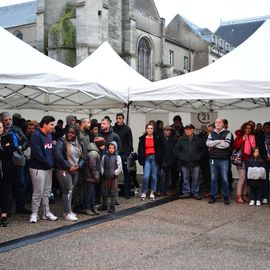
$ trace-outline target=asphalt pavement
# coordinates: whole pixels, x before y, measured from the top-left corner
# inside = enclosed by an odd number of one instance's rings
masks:
[[[224,205],[222,200],[210,206],[205,198],[201,201],[191,199],[173,201],[120,218],[55,237],[6,252],[0,254],[0,269],[132,269],[257,269],[270,269],[270,214],[269,204],[260,207],[236,204],[233,200],[230,206]],[[0,233],[2,238],[5,228],[1,228]],[[149,202],[138,202],[142,204]]]

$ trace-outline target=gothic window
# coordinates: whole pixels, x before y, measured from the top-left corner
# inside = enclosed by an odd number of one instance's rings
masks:
[[[139,41],[138,48],[138,72],[143,76],[148,79],[151,79],[151,48],[149,42],[144,38],[143,38]]]
[[[13,35],[22,40],[23,40],[23,35],[21,31],[17,30],[13,32]]]
[[[174,51],[170,50],[169,51],[169,63],[170,65],[174,65]]]
[[[188,57],[184,56],[184,68],[185,70],[189,70],[189,64]]]

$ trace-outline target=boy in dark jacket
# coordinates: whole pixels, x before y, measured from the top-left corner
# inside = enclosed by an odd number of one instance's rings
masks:
[[[100,210],[106,210],[108,209],[107,204],[107,197],[111,197],[110,207],[108,211],[110,213],[114,212],[115,211],[115,207],[114,207],[117,194],[116,184],[115,184],[117,180],[117,176],[122,172],[122,165],[121,158],[117,153],[117,144],[114,140],[108,144],[108,150],[104,156],[102,158],[100,168],[101,166],[101,175],[103,175],[104,179],[102,190],[103,196],[103,202],[100,208]]]
[[[84,202],[84,209],[81,211],[88,215],[100,215],[95,206],[96,204],[96,186],[100,181],[100,153],[105,147],[105,140],[101,137],[97,137],[94,139],[94,143],[90,143],[87,148],[88,154],[86,159],[85,174],[85,179]]]

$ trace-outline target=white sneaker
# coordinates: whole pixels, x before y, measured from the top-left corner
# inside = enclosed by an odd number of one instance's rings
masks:
[[[139,192],[139,188],[135,188],[134,191],[134,195],[137,196]]]
[[[150,196],[150,201],[155,201],[155,197],[154,193],[151,193]]]
[[[263,199],[262,202],[263,204],[267,204],[268,202],[268,200],[267,199]]]
[[[64,216],[65,220],[70,221],[78,221],[78,218],[74,215],[72,214],[74,213],[67,213],[69,214],[64,213]]]
[[[37,222],[39,218],[37,214],[33,213],[34,214],[31,214],[29,222],[32,223],[37,223]]]
[[[42,219],[45,220],[55,221],[59,218],[57,217],[53,214],[54,213],[49,212],[47,214],[42,216]]]
[[[261,206],[261,201],[257,200],[256,202],[256,206]]]
[[[74,216],[77,217],[75,213],[71,211],[72,212],[68,213]]]
[[[141,195],[141,199],[143,202],[146,198],[146,195],[147,194],[143,193]]]
[[[252,206],[256,205],[255,204],[255,201],[254,200],[250,200],[250,201],[249,205]]]

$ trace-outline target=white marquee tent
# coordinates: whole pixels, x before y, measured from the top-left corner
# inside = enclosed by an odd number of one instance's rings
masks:
[[[89,56],[74,68],[85,76],[90,76],[95,82],[99,83],[105,87],[114,91],[118,92],[128,98],[128,92],[131,87],[141,87],[150,86],[151,82],[145,78],[136,71],[125,62],[116,52],[110,45],[108,42],[104,42]]]
[[[270,76],[269,72],[270,54],[270,21],[268,20],[250,37],[246,41],[229,53],[210,65],[197,71],[184,75],[160,81],[155,82],[148,86],[140,88],[133,87],[131,90],[127,99],[133,101],[133,105],[139,107],[162,109],[172,111],[191,111],[195,112],[238,109],[252,109],[270,106]]]
[[[1,27],[0,28],[0,89],[0,104],[1,110],[8,109],[33,109],[61,111],[87,110],[98,108],[109,108],[122,107],[126,100],[122,95],[103,87],[91,78],[91,74],[86,77],[80,74],[75,70],[46,56],[17,38]]]

